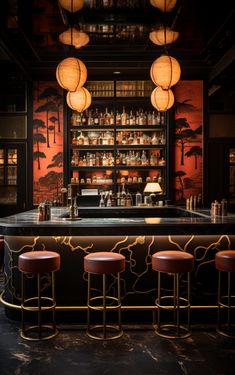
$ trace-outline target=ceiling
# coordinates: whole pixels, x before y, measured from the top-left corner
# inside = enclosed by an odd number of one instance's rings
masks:
[[[83,9],[75,13],[70,13],[59,6],[57,0],[8,0],[0,3],[0,19],[1,23],[0,36],[0,63],[3,68],[11,74],[17,70],[30,79],[54,79],[56,66],[64,58],[70,56],[78,57],[86,64],[88,71],[88,79],[105,79],[114,78],[114,71],[120,71],[119,78],[137,78],[148,79],[150,67],[153,61],[164,52],[164,48],[153,44],[148,37],[149,32],[161,24],[170,26],[180,33],[179,39],[173,44],[168,47],[168,52],[180,62],[182,73],[181,79],[206,79],[208,83],[208,92],[211,105],[224,110],[233,108],[235,93],[235,47],[234,43],[235,35],[235,14],[234,1],[216,2],[212,0],[178,0],[174,10],[168,13],[163,13],[152,6],[148,0],[87,0]],[[87,46],[78,49],[59,43],[58,35],[73,25],[89,33],[90,41]],[[103,7],[107,2],[112,7]]]

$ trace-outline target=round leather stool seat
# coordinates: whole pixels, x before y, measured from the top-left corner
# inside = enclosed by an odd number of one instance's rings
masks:
[[[154,254],[153,253],[152,260],[152,266],[153,270],[161,272],[169,273],[173,273],[190,272],[192,271],[194,264],[194,259],[193,255],[182,251],[171,250],[167,250],[165,251],[161,251]]]
[[[119,273],[124,271],[125,269],[125,257],[122,255],[117,253],[107,252],[95,252],[97,253],[92,253],[85,256],[84,259],[84,270],[89,273],[96,274],[104,274]]]
[[[215,256],[215,266],[217,270],[228,272],[235,272],[235,250],[226,250],[222,251],[219,251]]]
[[[18,264],[20,271],[27,273],[41,273],[52,272],[57,271],[60,267],[60,256],[58,253],[51,251],[30,251],[32,252],[27,252],[20,255],[19,257]]]

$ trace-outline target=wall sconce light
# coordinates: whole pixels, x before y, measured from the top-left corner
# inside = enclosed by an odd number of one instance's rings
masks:
[[[90,92],[84,87],[82,87],[77,90],[73,92],[68,92],[66,98],[67,103],[70,108],[79,112],[83,112],[85,110],[91,105],[91,101],[92,101]]]
[[[73,57],[69,57],[61,61],[58,65],[56,71],[56,79],[60,86],[69,91],[75,91],[79,88],[83,86],[87,79],[87,69],[85,65],[82,61],[78,59]]]

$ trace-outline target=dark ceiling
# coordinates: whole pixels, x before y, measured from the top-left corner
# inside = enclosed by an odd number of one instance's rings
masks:
[[[19,69],[28,79],[54,79],[56,66],[64,57],[75,56],[79,58],[86,64],[88,71],[88,79],[104,79],[113,78],[113,71],[120,71],[119,78],[149,78],[149,72],[152,62],[163,52],[163,48],[153,44],[148,37],[150,31],[160,24],[171,26],[180,33],[179,39],[168,48],[169,53],[179,60],[182,70],[182,79],[207,79],[209,98],[213,98],[213,105],[224,109],[226,93],[226,103],[234,103],[235,93],[235,48],[234,44],[235,32],[235,16],[234,1],[215,2],[214,0],[178,0],[173,11],[165,14],[150,4],[149,0],[112,0],[107,1],[99,0],[87,0],[83,9],[73,14],[61,8],[56,0],[8,0],[0,3],[0,19],[1,23],[0,36],[0,63],[3,71],[12,71]],[[79,27],[89,34],[90,41],[87,46],[77,49],[61,44],[58,39],[59,34],[72,25]],[[112,7],[103,7],[107,2]]]

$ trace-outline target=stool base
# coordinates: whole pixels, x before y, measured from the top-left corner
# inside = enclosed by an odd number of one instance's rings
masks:
[[[35,341],[46,340],[55,337],[58,333],[55,322],[55,308],[56,304],[55,299],[55,287],[54,272],[51,272],[51,290],[52,296],[41,296],[41,274],[37,274],[37,295],[26,299],[25,292],[25,283],[26,275],[23,271],[21,275],[21,280],[22,286],[21,288],[22,292],[21,315],[21,325],[20,336],[25,339],[31,341]],[[26,323],[25,314],[27,313],[35,313],[37,317],[37,324],[29,325],[31,324]],[[50,322],[46,324],[43,323],[42,318],[42,314],[46,312],[52,314],[52,318]]]
[[[185,338],[189,337],[192,333],[190,329],[190,274],[191,273],[187,272],[187,279],[186,284],[187,288],[186,297],[181,297],[180,294],[179,280],[180,274],[178,273],[168,275],[173,278],[173,295],[161,296],[161,275],[166,273],[158,271],[158,297],[155,302],[156,308],[154,317],[157,311],[157,323],[155,318],[153,325],[156,335],[166,338],[172,339]],[[170,323],[165,323],[161,321],[161,313],[164,311],[173,314],[173,318]],[[186,315],[186,323],[182,325],[182,319],[180,320],[183,310]]]
[[[37,341],[46,340],[50,339],[54,337],[59,333],[58,329],[53,327],[49,325],[41,325],[41,327],[37,326],[39,325],[33,325],[35,326],[30,326],[20,331],[20,336],[24,339],[31,341]],[[40,338],[38,337],[40,329],[41,331],[41,336]]]
[[[233,323],[231,318],[233,313],[233,319],[235,314],[235,296],[232,292],[231,288],[232,282],[232,274],[233,273],[219,270],[218,273],[218,317],[216,331],[221,335],[226,337],[235,338],[235,324],[233,320]],[[223,295],[221,291],[223,286],[221,285],[222,279],[222,274],[227,280],[227,289]]]
[[[120,338],[123,334],[121,323],[121,305],[120,282],[120,273],[117,274],[117,291],[118,295],[117,297],[111,296],[106,295],[106,274],[103,274],[103,281],[102,286],[103,290],[103,294],[95,297],[91,297],[91,273],[88,273],[88,300],[87,304],[88,308],[87,315],[87,329],[86,333],[88,337],[97,340],[112,340]],[[100,311],[102,314],[102,318],[103,324],[91,324],[90,315],[91,311]],[[118,324],[107,324],[107,313],[111,311],[116,311],[118,315]],[[110,303],[114,303],[114,305],[107,305],[107,301],[110,301]],[[91,304],[96,302],[98,301],[100,303],[97,305]]]

